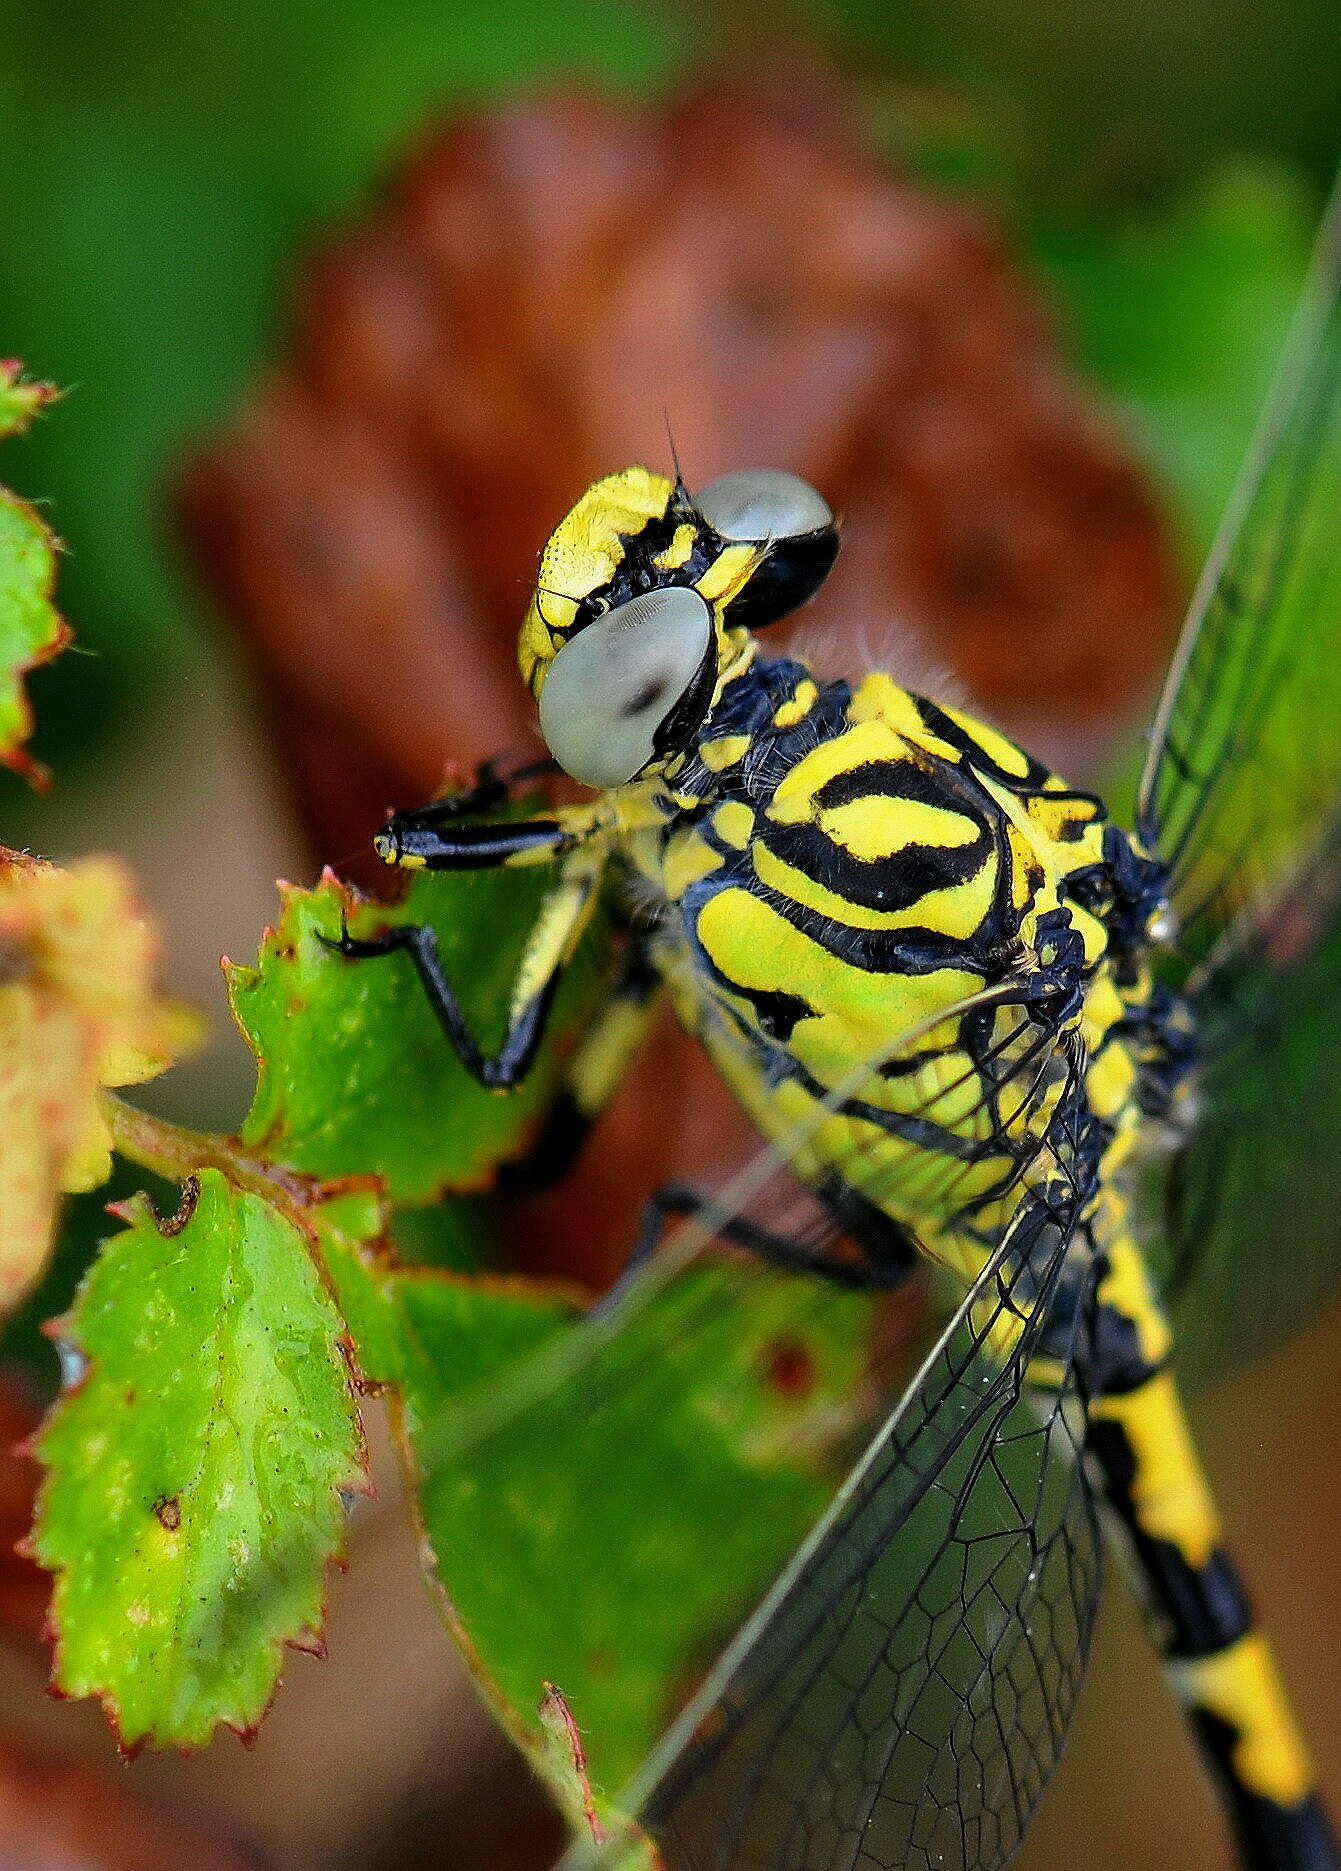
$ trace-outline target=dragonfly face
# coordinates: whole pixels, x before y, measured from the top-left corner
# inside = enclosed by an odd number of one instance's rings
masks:
[[[723,476],[693,497],[681,482],[635,466],[596,482],[555,530],[542,557],[539,580],[518,641],[523,678],[539,700],[542,733],[560,765],[584,783],[605,787],[623,784],[689,748],[744,647],[742,632],[789,613],[815,595],[839,548],[837,526],[824,500],[802,480],[780,471],[760,470]]]

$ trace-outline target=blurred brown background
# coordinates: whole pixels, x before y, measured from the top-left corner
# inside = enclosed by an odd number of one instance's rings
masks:
[[[1341,24],[1331,5],[937,5],[890,10],[863,0],[656,15],[600,0],[133,4],[83,11],[7,0],[0,109],[7,264],[0,285],[0,345],[73,392],[5,461],[4,478],[44,501],[69,546],[60,592],[83,649],[36,680],[40,749],[60,783],[40,802],[7,782],[5,838],[58,855],[97,846],[128,854],[168,927],[172,980],[216,1015],[216,1044],[153,1093],[177,1116],[227,1129],[246,1105],[250,1064],[222,1014],[217,955],[249,956],[274,905],[273,879],[354,855],[386,808],[432,792],[446,765],[527,743],[510,644],[536,551],[557,515],[591,475],[636,457],[665,461],[667,417],[691,482],[754,461],[794,466],[817,480],[846,517],[843,563],[808,629],[838,668],[886,660],[906,679],[951,683],[1082,779],[1122,775],[1188,585],[1249,432],[1335,151]],[[333,1588],[330,1659],[294,1658],[272,1716],[248,1752],[226,1736],[196,1761],[142,1759],[123,1774],[97,1713],[43,1701],[31,1577],[0,1575],[11,1648],[0,1653],[0,1864],[11,1867],[490,1867],[546,1863],[546,1818],[474,1706],[392,1514],[373,1521]],[[1197,1406],[1208,1460],[1337,1802],[1341,1805],[1341,1541],[1333,1321]],[[1074,1744],[1020,1863],[1043,1867],[1223,1866],[1228,1851],[1121,1589],[1112,1591]],[[668,1037],[630,1085],[570,1203],[617,1179],[601,1249],[616,1254],[638,1190],[720,1146],[712,1088]],[[16,1430],[53,1378],[32,1319],[63,1306],[99,1223],[79,1210],[48,1290],[6,1339]],[[669,1081],[687,1088],[675,1124],[658,1095]],[[563,1245],[563,1206],[549,1205],[548,1239]]]

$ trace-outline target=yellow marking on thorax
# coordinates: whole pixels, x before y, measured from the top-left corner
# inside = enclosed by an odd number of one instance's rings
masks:
[[[982,829],[971,818],[953,809],[879,793],[872,794],[820,812],[818,821],[822,832],[860,861],[873,862],[891,857],[910,844],[957,849],[974,843]]]
[[[1038,794],[1024,800],[989,776],[978,774],[979,780],[1006,817],[1013,858],[1015,906],[1022,909],[1027,901],[1027,879],[1032,864],[1042,867],[1046,881],[1046,892],[1041,892],[1033,907],[1038,912],[1061,901],[1060,882],[1075,870],[1087,867],[1102,858],[1102,826],[1099,822],[1082,839],[1070,844],[1055,841],[1039,822],[1034,809],[1041,803]],[[1081,937],[1088,966],[1098,965],[1108,946],[1107,932],[1100,920],[1075,902],[1068,905],[1070,921]]]
[[[1119,1423],[1137,1460],[1131,1488],[1132,1500],[1140,1526],[1145,1532],[1174,1546],[1195,1570],[1205,1567],[1220,1539],[1221,1529],[1176,1394],[1172,1375],[1164,1370],[1133,1392],[1098,1398],[1091,1405],[1092,1415]]]
[[[748,733],[722,736],[701,742],[697,751],[704,764],[713,772],[720,772],[738,763],[752,745],[752,738]]]
[[[1083,814],[1087,828],[1079,839],[1064,842],[1058,835],[1060,828],[1075,821],[1070,801],[1054,802],[1037,793],[1022,797],[988,775],[978,773],[977,778],[1052,877],[1064,876],[1102,860],[1102,821]],[[1075,910],[1077,921],[1084,912]]]
[[[765,1136],[790,1138],[802,1132],[806,1139],[791,1156],[791,1166],[801,1180],[814,1183],[836,1173],[895,1218],[914,1227],[926,1256],[969,1283],[982,1265],[983,1247],[943,1225],[965,1205],[993,1188],[1010,1166],[1007,1158],[997,1155],[969,1165],[894,1135],[861,1118],[833,1113],[817,1118],[818,1102],[799,1081],[787,1077],[771,1088],[757,1073],[732,1069],[710,1039],[709,1047],[721,1073]]]
[[[1087,867],[1102,860],[1103,816],[1094,802],[1073,799],[1054,799],[1040,792],[1030,796],[1027,802],[1029,815],[1042,837],[1059,848],[1059,855],[1065,854],[1064,869],[1068,872]],[[1081,824],[1085,829],[1077,836],[1073,828]]]
[[[691,556],[697,535],[695,527],[687,522],[678,526],[667,548],[653,559],[652,564],[660,571],[673,571],[683,566]]]
[[[1031,763],[1019,748],[996,730],[952,707],[943,706],[942,712],[966,733],[988,758],[1003,771],[1021,778],[1027,778]]]
[[[728,800],[716,808],[712,818],[713,828],[722,841],[737,849],[745,849],[754,831],[755,820],[753,810],[741,800]]]
[[[820,744],[795,763],[780,780],[769,807],[769,816],[781,824],[812,822],[819,816],[814,796],[832,779],[866,763],[907,759],[907,745],[884,720],[874,719],[854,725]]]
[[[886,911],[866,907],[832,891],[773,852],[761,842],[754,847],[754,865],[761,882],[801,905],[847,926],[874,931],[895,931],[912,928],[928,928],[953,939],[969,941],[978,930],[991,905],[995,881],[996,855],[990,853],[981,868],[965,882],[928,892],[910,906]]]
[[[1081,935],[1087,964],[1094,967],[1108,951],[1108,933],[1103,923],[1079,904],[1073,902],[1068,906],[1072,925]]]
[[[818,698],[818,688],[813,680],[807,678],[798,683],[792,696],[778,706],[773,715],[774,725],[779,728],[788,728],[795,725],[809,714]]]
[[[865,677],[854,693],[847,711],[849,720],[857,725],[878,721],[884,724],[891,734],[955,763],[961,760],[960,751],[930,731],[923,721],[910,694],[884,672],[874,672]]]
[[[719,868],[722,862],[720,855],[695,831],[680,834],[672,839],[667,849],[662,868],[663,887],[671,901],[679,901],[691,885]]]
[[[1239,1735],[1231,1751],[1234,1770],[1247,1789],[1284,1807],[1294,1807],[1312,1791],[1314,1770],[1298,1731],[1266,1641],[1260,1633],[1250,1632],[1226,1649],[1211,1658],[1171,1661],[1166,1667],[1171,1684],[1184,1702],[1211,1713]]]
[[[730,887],[713,895],[698,914],[697,934],[713,963],[728,981],[744,989],[775,991],[780,985],[810,1003],[819,1018],[831,1016],[842,1030],[833,1036],[847,1072],[864,1057],[878,1057],[893,1035],[974,991],[980,984],[976,976],[949,967],[918,976],[879,976],[836,957],[748,890]],[[793,1037],[794,1042],[813,1022],[801,1021]]]
[[[699,1034],[727,1085],[765,1137],[788,1139],[790,1167],[801,1180],[815,1183],[836,1172],[895,1217],[913,1225],[928,1256],[968,1283],[983,1265],[983,1242],[957,1235],[945,1225],[965,1204],[990,1191],[1010,1169],[1009,1158],[994,1155],[972,1165],[896,1136],[866,1117],[823,1111],[814,1092],[790,1075],[773,1082],[760,1070],[756,1051],[719,1012],[687,950],[670,954],[662,970],[682,1023]],[[862,1058],[878,1061],[894,1036],[915,1020],[915,1001],[924,996],[933,1009],[955,1005],[975,981],[950,970],[909,982],[895,976],[880,1008],[863,1009],[869,978],[836,962],[818,978],[787,977],[826,1017],[798,1022],[791,1047],[822,1085],[851,1084],[852,1067]],[[762,960],[740,984],[777,985],[775,970],[788,965],[787,943],[805,941],[759,905],[761,913],[744,927],[729,906],[720,918],[726,931]],[[857,1093],[895,1108],[900,1093],[910,1108],[925,1109],[927,1089],[921,1072],[902,1078],[868,1081]],[[918,1047],[956,1046],[957,1014],[921,1034]],[[861,1031],[844,1023],[841,1006],[843,985],[869,1019]],[[954,1050],[943,1061],[928,1061],[927,1070],[962,1079],[968,1061]],[[936,1121],[952,1127],[954,1115],[942,1102],[930,1110]],[[830,1053],[826,1062],[805,1039],[813,1031]],[[713,903],[705,906],[708,941],[715,944]],[[782,946],[770,955],[767,946],[776,936]],[[733,954],[720,959],[734,967]]]

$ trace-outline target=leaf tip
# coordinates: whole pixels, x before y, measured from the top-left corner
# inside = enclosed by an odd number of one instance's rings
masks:
[[[21,434],[38,415],[61,396],[61,390],[53,382],[37,379],[25,380],[23,362],[16,357],[0,359],[0,436]]]
[[[328,1656],[328,1642],[324,1631],[310,1625],[303,1625],[287,1639],[288,1646],[292,1649],[322,1660]]]

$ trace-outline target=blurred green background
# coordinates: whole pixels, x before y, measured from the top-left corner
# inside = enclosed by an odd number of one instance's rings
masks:
[[[1075,355],[1116,405],[1165,490],[1190,573],[1207,542],[1257,410],[1341,138],[1341,10],[1333,0],[910,0],[815,0],[803,7],[649,8],[598,0],[188,0],[178,5],[0,0],[0,347],[70,393],[4,460],[3,478],[43,505],[68,546],[59,594],[81,650],[35,678],[39,753],[58,770],[57,790],[40,801],[0,774],[4,838],[55,854],[109,845],[130,857],[167,925],[173,982],[221,1015],[215,961],[222,948],[246,958],[272,908],[274,874],[307,869],[228,645],[172,539],[164,499],[179,452],[226,417],[284,332],[287,281],[307,242],[367,201],[388,164],[442,111],[554,76],[659,92],[685,73],[793,42],[814,45],[862,75],[872,141],[941,180],[992,195],[1053,294]],[[1304,1693],[1319,1720],[1336,1704],[1337,1627],[1313,1616],[1335,1582],[1341,1507],[1318,1413],[1338,1335],[1323,1327],[1309,1344],[1206,1406],[1214,1466],[1249,1549],[1249,1570],[1269,1601],[1297,1680],[1319,1646],[1332,1664]],[[1130,1618],[1115,1615],[1077,1751],[1025,1861],[1032,1866],[1207,1866],[1212,1824]],[[173,1799],[213,1801],[260,1834],[284,1865],[411,1861],[341,1856],[329,1839],[329,1799],[295,1792],[311,1757],[286,1770],[283,1735],[328,1736],[338,1678],[331,1676],[309,1724],[288,1713],[245,1766],[145,1770]],[[230,1126],[245,1102],[247,1062],[220,1024],[219,1046],[163,1094],[186,1116]],[[1322,1450],[1292,1496],[1263,1501],[1284,1447]],[[361,1806],[341,1827],[345,1844],[370,1822]],[[1341,1733],[1320,1735],[1336,1779]],[[82,1744],[95,1756],[108,1745],[89,1726]]]
[[[877,77],[943,86],[965,102],[962,113],[896,109],[901,144],[921,145],[929,166],[1007,182],[1073,307],[1079,350],[1127,401],[1196,389],[1184,351],[1200,349],[1204,393],[1261,367],[1273,341],[1272,315],[1288,298],[1299,230],[1278,202],[1241,234],[1257,251],[1198,251],[1169,236],[1174,267],[1132,278],[1130,253],[1113,252],[1113,202],[1154,201],[1231,161],[1259,165],[1259,188],[1322,190],[1335,157],[1341,89],[1341,10],[1328,0],[1275,4],[1082,0],[1081,4],[834,0],[794,9],[643,8],[601,0],[266,0],[67,6],[50,0],[6,0],[0,8],[0,214],[4,214],[0,317],[4,346],[72,391],[60,414],[11,451],[8,474],[49,507],[70,548],[61,595],[99,669],[70,659],[39,679],[40,747],[66,770],[93,738],[125,731],[149,688],[198,676],[202,625],[166,537],[160,498],[175,451],[227,413],[281,329],[286,275],[304,241],[354,209],[426,120],[457,103],[558,74],[642,89],[663,87],[683,71],[796,40],[815,42]],[[1194,437],[1214,506],[1239,434]],[[1198,324],[1228,281],[1238,297],[1234,324]],[[1252,393],[1216,410],[1241,420]]]

